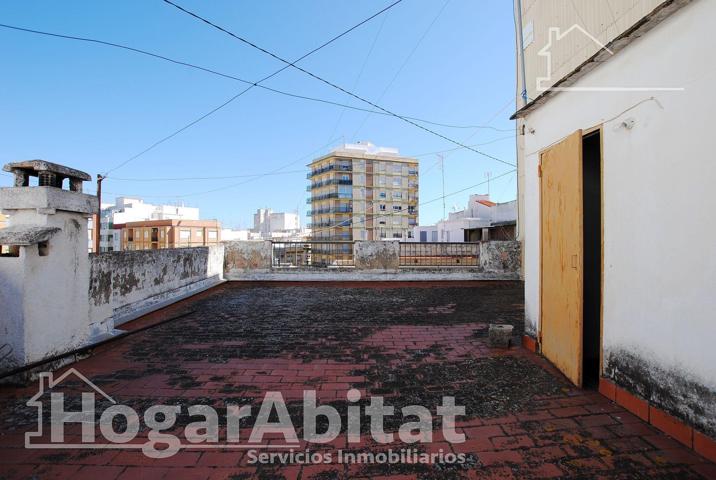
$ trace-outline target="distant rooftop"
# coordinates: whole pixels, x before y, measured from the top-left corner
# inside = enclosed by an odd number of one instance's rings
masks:
[[[312,161],[312,163],[334,156],[342,156],[356,158],[382,159],[388,161],[407,162],[416,163],[419,161],[413,158],[400,156],[399,149],[394,147],[385,147],[377,146],[371,142],[367,141],[361,141],[356,143],[347,143],[332,149],[329,153],[318,158]]]

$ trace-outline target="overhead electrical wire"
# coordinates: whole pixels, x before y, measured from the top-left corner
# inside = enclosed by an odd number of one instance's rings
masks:
[[[304,169],[299,170],[277,171],[262,173],[230,175],[208,176],[165,177],[138,177],[134,178],[112,177],[113,181],[142,182],[173,181],[187,181],[210,180],[222,180],[240,178],[260,177],[300,173],[305,173]],[[460,150],[461,146],[449,149],[408,156],[413,158],[432,155]],[[510,136],[500,137],[487,142],[470,145],[473,146],[481,146],[514,137],[511,134]],[[334,137],[331,141],[332,143],[341,137]],[[421,174],[428,173],[426,171]]]
[[[242,83],[254,86],[270,92],[293,98],[316,102],[373,114],[391,116],[384,112],[320,98],[289,92],[271,87],[212,69],[159,54],[117,43],[96,39],[49,32],[4,24],[0,24],[0,28],[4,28],[19,31],[47,36],[92,43],[126,50],[197,70]],[[428,120],[413,116],[403,115],[404,117],[418,122],[447,128],[460,129],[487,129],[500,132],[514,131],[512,129],[502,129],[486,125],[459,125]]]
[[[384,97],[390,89],[402,72],[431,30],[441,16],[451,0],[446,0],[422,34],[414,45],[413,47],[384,89],[376,101],[376,103],[381,102]],[[363,118],[358,127],[353,134],[351,138],[357,138],[359,133],[363,129],[371,114],[367,113]]]
[[[382,20],[378,29],[377,30],[369,49],[363,61],[360,69],[353,83],[353,89],[357,88],[370,58],[374,50],[388,17],[388,15],[385,15]],[[329,137],[330,138],[334,136],[343,118],[347,108],[342,108],[336,121]]]
[[[162,0],[167,4],[172,6],[184,13],[224,33],[249,46],[286,64],[286,68],[291,67],[329,86],[403,121],[442,139],[485,157],[510,166],[514,167],[514,164],[466,145],[460,142],[424,126],[374,103],[334,83],[295,64],[297,62],[291,62],[276,54],[246,39],[175,3],[170,0]]]
[[[249,91],[255,86],[277,75],[290,67],[296,67],[296,63],[319,51],[347,34],[400,3],[403,0],[397,0],[386,7],[327,41],[292,62],[287,61],[285,66],[251,84],[245,89],[241,91],[210,111],[204,114],[167,136],[155,142],[151,145],[137,154],[120,163],[116,166],[106,171],[103,177],[107,178],[108,174],[122,167],[151,150],[201,121],[229,104]]]
[[[337,138],[334,138],[325,144],[304,155],[299,158],[274,169],[268,172],[259,174],[250,174],[252,178],[236,183],[215,188],[208,190],[178,195],[136,195],[138,196],[162,198],[182,198],[212,193],[237,187],[251,182],[267,176],[283,174],[289,172],[282,172],[282,170],[290,166],[308,159],[337,140]],[[216,177],[214,179],[220,179],[241,178],[241,175],[232,176]],[[197,179],[197,177],[170,177],[174,179],[189,180]],[[133,195],[110,192],[105,192],[113,195],[124,196],[133,196]],[[294,170],[293,173],[305,172],[305,170]],[[167,180],[165,179],[155,179],[152,181]]]
[[[232,175],[222,176],[213,176],[177,177],[142,178],[127,178],[111,177],[115,181],[144,182],[169,181],[179,181],[214,180],[220,180],[253,177],[259,177],[279,175],[298,173],[305,173],[305,169],[299,170],[292,170],[275,172],[251,174]]]

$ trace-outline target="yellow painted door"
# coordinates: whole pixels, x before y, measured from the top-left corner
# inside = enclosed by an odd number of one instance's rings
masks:
[[[541,172],[541,328],[541,352],[576,385],[581,386],[582,380],[583,292],[582,267],[583,234],[582,167],[582,133],[581,129],[542,153],[540,158]]]

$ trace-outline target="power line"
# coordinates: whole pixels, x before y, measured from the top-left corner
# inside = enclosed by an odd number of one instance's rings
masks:
[[[452,152],[463,149],[463,147],[456,147],[454,148],[448,149],[430,152],[413,155],[407,155],[410,157],[419,158],[417,157],[429,156],[442,153]],[[488,145],[500,141],[508,139],[514,139],[515,135],[509,135],[501,137],[485,142],[469,145],[472,147]]]
[[[115,181],[146,182],[163,181],[213,180],[220,180],[240,178],[269,176],[299,173],[305,172],[305,168],[300,170],[291,170],[287,171],[262,173],[221,176],[195,177],[171,177],[149,178],[125,178],[111,177]]]
[[[316,102],[373,114],[391,116],[384,112],[360,107],[329,100],[285,91],[247,80],[231,74],[225,73],[212,69],[145,50],[117,43],[96,39],[49,32],[4,24],[0,24],[0,28],[4,28],[24,32],[47,36],[92,43],[117,48],[152,57],[175,64],[198,70],[221,77],[263,89],[270,92],[293,98]],[[406,118],[419,122],[447,128],[462,129],[488,129],[500,132],[506,132],[512,130],[496,128],[488,125],[459,125],[432,121],[412,116],[402,115]]]
[[[244,38],[212,22],[207,19],[180,6],[170,0],[162,0],[167,4],[173,6],[179,10],[224,33],[255,49],[256,49],[286,64],[286,68],[291,67],[327,85],[401,120],[458,146],[465,148],[485,157],[513,167],[516,165],[494,156],[470,147],[444,135],[382,107],[323,78],[299,66],[264,48],[259,46]]]
[[[305,170],[276,171],[261,173],[232,175],[210,176],[169,177],[139,177],[133,178],[111,177],[115,181],[142,182],[171,181],[184,181],[207,180],[222,180],[240,178],[260,177],[299,173],[305,172]],[[420,157],[455,151],[461,149],[460,146],[455,148],[431,152],[415,155],[408,155],[411,157]],[[472,147],[485,145],[510,138],[515,138],[511,134],[510,136],[500,137],[487,142],[471,145]],[[340,137],[334,137],[331,142],[336,140]],[[424,176],[431,168],[422,173]],[[4,175],[12,176],[9,173]]]
[[[362,77],[366,67],[379,38],[388,17],[388,15],[385,15],[374,37],[370,47],[365,57],[358,74],[355,79],[353,85],[353,89],[357,88],[360,80]],[[329,138],[334,136],[344,116],[346,109],[342,108],[339,115],[329,137]]]
[[[420,46],[423,41],[431,30],[446,8],[451,0],[446,0],[422,34],[389,82],[385,87],[376,102],[380,102],[394,83]],[[353,134],[353,138],[356,138],[364,126],[371,114],[367,113],[364,117],[360,124]]]
[[[306,160],[333,143],[338,138],[334,138],[325,144],[315,149],[309,153],[299,158],[270,171],[265,173],[252,175],[252,178],[239,182],[208,190],[179,195],[135,195],[140,197],[174,198],[183,198],[217,192],[237,187],[271,175],[276,175],[290,172],[284,172],[278,173],[283,169],[295,164]],[[113,192],[105,192],[113,195],[124,196],[136,196],[134,195],[124,194]],[[293,173],[304,172],[306,170],[294,170]],[[225,178],[230,178],[234,176],[222,177]]]
[[[252,89],[255,86],[275,76],[290,67],[296,67],[295,63],[300,61],[315,53],[325,47],[381,14],[393,7],[403,0],[396,0],[391,4],[374,14],[332,38],[292,62],[286,62],[285,66],[264,77],[256,82],[254,82],[245,89],[233,96],[223,103],[167,136],[154,143],[139,153],[120,163],[120,164],[106,172],[102,177],[106,178],[108,174],[120,168],[168,140],[196,124],[221,109]]]

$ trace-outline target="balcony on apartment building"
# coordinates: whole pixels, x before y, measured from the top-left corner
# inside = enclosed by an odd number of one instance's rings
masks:
[[[320,208],[307,211],[307,216],[311,216],[325,214],[331,214],[335,213],[340,214],[349,214],[353,212],[352,205],[340,205],[342,206],[337,206]]]
[[[306,187],[306,191],[310,191],[316,189],[326,186],[337,185],[352,185],[353,181],[350,179],[338,179],[332,178],[334,179],[329,179],[312,183]]]
[[[311,178],[317,175],[336,170],[337,171],[348,172],[352,171],[352,164],[350,163],[343,164],[342,162],[338,164],[330,164],[326,166],[313,170],[307,174],[307,178]]]

